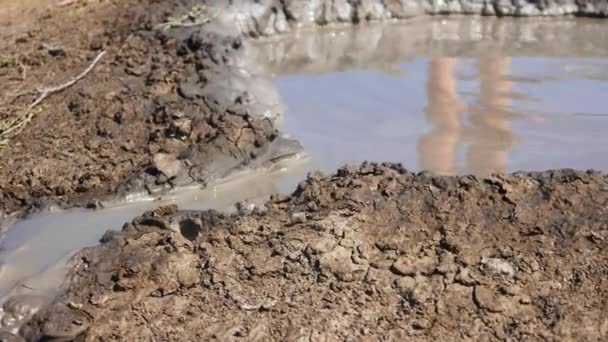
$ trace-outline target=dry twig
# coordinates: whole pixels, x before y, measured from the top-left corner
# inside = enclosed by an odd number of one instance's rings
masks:
[[[62,0],[57,3],[57,6],[61,7],[68,6],[79,1],[80,0]]]
[[[33,109],[37,106],[50,95],[60,92],[72,86],[78,82],[91,72],[105,54],[106,52],[102,50],[95,58],[87,68],[81,73],[67,82],[58,86],[50,87],[38,91],[40,94],[32,104],[30,104],[24,113],[12,119],[9,119],[4,122],[0,122],[0,146],[6,145],[7,141],[11,136],[16,134],[33,118],[36,113]]]
[[[203,25],[211,21],[212,18],[204,18],[203,20],[188,23],[188,22],[184,23],[180,22],[170,22],[157,25],[158,30],[159,29],[166,30],[170,28],[185,28],[194,27],[198,26]]]
[[[179,18],[169,18],[169,21],[156,25],[154,29],[166,30],[172,28],[186,28],[199,26],[208,23],[217,17],[217,15],[209,16],[202,18],[199,17],[206,12],[206,7],[198,5],[200,6],[195,6],[186,14]]]

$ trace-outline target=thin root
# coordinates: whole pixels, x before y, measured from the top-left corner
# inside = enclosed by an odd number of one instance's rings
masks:
[[[105,54],[106,52],[102,50],[84,71],[66,83],[56,86],[43,89],[38,91],[40,94],[32,104],[30,104],[24,113],[12,119],[5,120],[5,122],[0,122],[0,148],[7,145],[9,139],[20,132],[20,131],[40,110],[33,110],[37,106],[50,95],[60,92],[72,86],[78,82],[91,72]],[[25,66],[22,71],[25,73]]]
[[[200,21],[188,23],[174,22],[169,22],[160,24],[156,26],[157,29],[166,30],[170,28],[185,28],[194,27],[198,26],[203,25],[211,21],[211,18],[205,18],[201,20]]]
[[[208,23],[217,17],[217,15],[211,16],[206,17],[198,20],[194,20],[200,17],[206,10],[204,6],[194,6],[189,12],[181,17],[176,19],[170,18],[170,20],[166,22],[156,25],[154,29],[166,30],[172,28],[186,28],[200,26]]]

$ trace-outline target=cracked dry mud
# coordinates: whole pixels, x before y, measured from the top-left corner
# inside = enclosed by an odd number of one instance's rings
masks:
[[[125,225],[121,233],[107,234],[102,245],[84,250],[76,256],[64,293],[22,328],[21,333],[28,339],[64,338],[80,340],[227,340],[266,341],[408,340],[427,341],[559,340],[598,341],[608,338],[608,251],[608,224],[605,219],[608,202],[608,177],[596,172],[559,171],[488,177],[443,177],[411,173],[396,165],[364,164],[360,167],[344,168],[330,176],[311,174],[291,196],[277,194],[263,207],[230,216],[211,211],[197,212],[179,211],[161,218],[149,212]]]

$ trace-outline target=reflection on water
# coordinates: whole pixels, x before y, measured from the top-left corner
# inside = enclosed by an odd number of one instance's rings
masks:
[[[313,32],[301,31],[293,35],[256,43],[252,57],[265,73],[275,76],[275,83],[287,109],[282,129],[301,141],[312,160],[312,168],[331,172],[346,163],[358,163],[366,160],[401,162],[410,170],[430,170],[440,174],[478,174],[559,168],[598,169],[608,171],[608,113],[604,98],[608,83],[608,34],[603,21],[575,19],[527,20],[493,19],[481,17],[438,17],[384,25],[358,25],[352,28],[335,28]]]
[[[451,58],[439,58],[430,60],[428,67],[427,91],[428,103],[425,112],[432,130],[420,138],[418,145],[420,167],[438,174],[458,174],[457,155],[458,146],[463,140],[470,143],[466,158],[465,169],[477,174],[488,174],[507,171],[508,151],[515,141],[515,136],[510,127],[510,120],[516,115],[507,107],[512,84],[508,77],[508,69],[510,62],[509,57],[486,57],[477,59],[479,74],[479,94],[477,103],[467,106],[457,93],[457,84],[454,68],[459,59]],[[470,125],[465,125],[462,115],[466,111],[470,112]]]
[[[604,90],[608,88],[608,79],[587,78],[580,74],[574,79],[569,77],[568,65],[593,65],[594,70],[608,70],[608,58],[538,58],[483,55],[475,58],[438,57],[421,58],[394,64],[402,73],[388,73],[377,67],[327,73],[280,76],[274,80],[287,108],[283,129],[301,142],[311,158],[313,168],[331,172],[346,163],[358,163],[366,160],[400,162],[411,171],[429,170],[443,175],[464,174],[486,175],[497,172],[534,171],[558,168],[595,169],[608,171],[608,133],[608,124]]]
[[[608,170],[608,134],[608,114],[604,100],[608,82],[608,48],[604,26],[592,20],[510,21],[479,18],[443,19],[413,22],[401,25],[369,26],[314,32],[300,32],[295,37],[259,44],[256,56],[265,71],[275,76],[275,83],[287,109],[281,129],[301,141],[312,160],[311,168],[331,172],[346,163],[359,163],[363,161],[400,162],[411,171],[429,170],[442,175],[467,174],[487,175],[492,173],[567,168]],[[564,35],[546,35],[563,26]]]

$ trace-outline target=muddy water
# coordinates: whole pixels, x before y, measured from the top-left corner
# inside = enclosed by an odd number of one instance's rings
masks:
[[[119,229],[126,222],[148,210],[152,210],[159,206],[175,203],[182,209],[200,210],[205,209],[212,209],[229,212],[235,210],[235,203],[240,202],[258,204],[273,193],[291,191],[295,186],[296,182],[304,177],[307,169],[307,161],[304,157],[299,160],[291,160],[281,165],[276,165],[272,171],[264,170],[241,173],[216,184],[207,190],[185,189],[167,195],[159,200],[153,201],[140,200],[133,203],[115,203],[105,209],[95,211],[83,210],[74,210],[40,213],[12,226],[0,242],[0,304],[3,299],[17,295],[39,295],[48,296],[58,289],[65,275],[64,265],[75,250],[96,244],[106,230]]]
[[[343,164],[365,161],[399,161],[412,170],[429,170],[444,175],[469,174],[486,175],[495,172],[565,168],[608,170],[608,103],[604,94],[608,88],[608,41],[605,34],[587,36],[584,40],[559,41],[559,51],[544,50],[551,44],[542,40],[525,42],[521,31],[510,32],[503,27],[479,30],[477,37],[471,33],[470,19],[450,22],[451,32],[462,32],[465,49],[457,50],[454,43],[460,36],[409,43],[406,33],[412,30],[411,26],[397,26],[388,35],[385,30],[367,39],[378,42],[374,52],[365,51],[359,54],[353,46],[362,45],[361,31],[349,29],[317,33],[302,33],[296,37],[309,47],[306,51],[284,49],[281,72],[275,81],[287,109],[283,129],[302,142],[313,161],[313,167],[331,171]],[[593,31],[597,22],[583,20],[576,26],[568,26],[569,30]],[[413,46],[399,56],[394,47],[405,44]],[[427,31],[433,31],[438,23],[415,25],[416,30],[425,31],[420,26],[428,25]],[[389,57],[375,51],[384,49],[394,51]],[[598,49],[586,50],[581,44],[593,44]],[[495,44],[491,41],[497,30],[502,32]],[[364,53],[371,53],[370,58],[361,57]],[[393,34],[402,29],[403,35]]]

